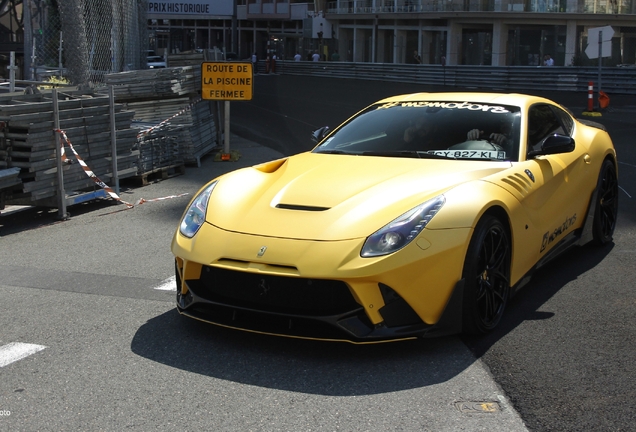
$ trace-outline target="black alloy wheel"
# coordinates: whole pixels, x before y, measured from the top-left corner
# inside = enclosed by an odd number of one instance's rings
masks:
[[[593,224],[593,240],[595,244],[602,245],[611,242],[616,224],[618,212],[618,182],[616,170],[614,164],[609,160],[605,160],[601,168],[597,185],[596,194],[595,210]]]
[[[463,305],[463,329],[466,334],[484,334],[495,328],[502,318],[510,294],[510,265],[511,249],[508,231],[501,221],[493,216],[486,215],[479,221],[471,239],[464,266],[463,275],[465,282]]]

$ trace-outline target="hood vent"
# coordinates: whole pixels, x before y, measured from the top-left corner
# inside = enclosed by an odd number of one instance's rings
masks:
[[[327,207],[309,206],[300,205],[284,204],[280,203],[276,205],[276,208],[283,209],[291,210],[308,211],[325,211],[331,209]]]

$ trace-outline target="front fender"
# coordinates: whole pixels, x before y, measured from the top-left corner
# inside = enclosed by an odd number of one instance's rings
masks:
[[[437,215],[431,221],[426,229],[437,230],[461,228],[474,228],[483,215],[487,212],[495,210],[500,216],[504,211],[508,220],[501,220],[510,229],[512,255],[511,266],[511,285],[517,283],[538,261],[537,249],[527,246],[541,240],[542,233],[534,227],[528,214],[516,197],[502,187],[494,183],[486,181],[477,181],[460,185],[450,190],[445,193],[446,203]]]

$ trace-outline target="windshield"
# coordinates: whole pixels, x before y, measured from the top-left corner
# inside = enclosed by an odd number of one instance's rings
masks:
[[[519,153],[519,137],[520,111],[518,107],[472,102],[458,102],[428,101],[393,102],[373,105],[340,127],[330,136],[313,150],[317,153],[354,154],[376,156],[413,157],[427,158],[517,161]]]

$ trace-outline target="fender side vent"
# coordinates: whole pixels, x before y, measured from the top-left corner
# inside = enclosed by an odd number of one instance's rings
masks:
[[[509,176],[506,178],[502,178],[501,181],[509,185],[518,191],[522,196],[526,196],[530,193],[532,189],[532,185],[529,180],[530,179],[525,178],[520,174],[518,173],[513,176]]]

